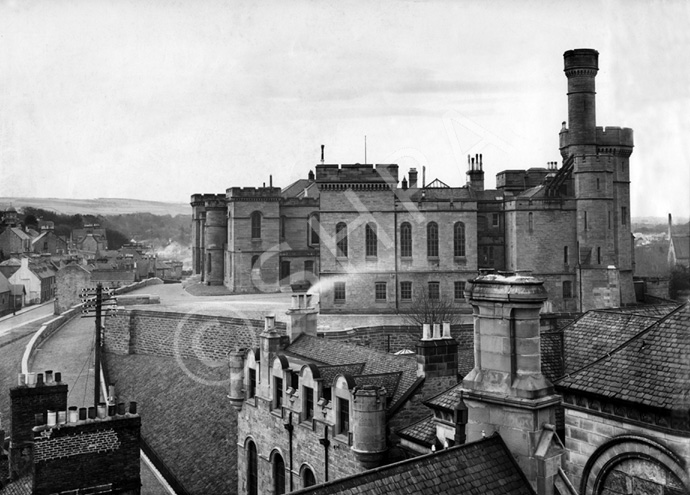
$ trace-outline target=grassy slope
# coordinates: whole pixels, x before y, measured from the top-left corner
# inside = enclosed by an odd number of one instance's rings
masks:
[[[50,210],[67,215],[81,214],[102,215],[112,215],[142,212],[147,212],[158,215],[191,215],[191,206],[184,203],[170,203],[119,198],[79,199],[47,198],[20,198],[0,197],[0,208],[4,209],[11,204],[16,207],[30,206],[41,209]]]

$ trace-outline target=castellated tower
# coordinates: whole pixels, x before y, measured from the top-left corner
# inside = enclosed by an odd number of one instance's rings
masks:
[[[568,80],[568,125],[560,131],[560,149],[564,162],[564,167],[572,167],[576,202],[576,226],[578,249],[578,265],[577,272],[579,297],[583,308],[612,307],[635,302],[632,279],[633,271],[633,244],[630,229],[630,197],[629,160],[633,146],[633,129],[616,127],[596,127],[595,78],[598,71],[598,51],[591,49],[576,49],[565,52],[564,57],[565,74]]]

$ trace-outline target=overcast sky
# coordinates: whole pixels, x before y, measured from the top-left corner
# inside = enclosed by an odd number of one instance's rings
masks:
[[[595,48],[601,53],[597,84],[597,125],[633,127],[636,147],[631,158],[632,216],[690,215],[690,165],[684,145],[690,136],[690,2],[540,2],[246,1],[15,1],[0,2],[0,195],[78,198],[115,197],[187,202],[194,192],[223,192],[230,186],[257,186],[273,177],[274,185],[284,186],[307,175],[320,159],[320,144],[326,144],[326,163],[363,163],[366,134],[368,163],[399,163],[403,176],[411,166],[426,167],[427,183],[437,177],[455,187],[464,184],[468,153],[482,153],[488,188],[495,185],[495,174],[501,170],[544,166],[549,161],[559,161],[558,132],[568,113],[562,53],[571,48]]]

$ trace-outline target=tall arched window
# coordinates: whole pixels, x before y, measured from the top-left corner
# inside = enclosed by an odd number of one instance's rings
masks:
[[[343,222],[341,222],[336,225],[336,257],[348,257],[348,240],[347,225]]]
[[[318,214],[314,214],[309,217],[309,234],[308,245],[319,245],[319,218]]]
[[[454,226],[454,257],[462,257],[466,256],[465,241],[465,224],[462,222],[457,222]]]
[[[247,441],[247,490],[249,495],[258,495],[258,458],[256,446],[253,441]]]
[[[309,467],[305,466],[302,471],[302,487],[305,488],[310,487],[316,485],[316,481],[315,476],[313,472]]]
[[[281,495],[285,493],[285,464],[283,459],[281,455],[276,452],[273,457],[273,469],[274,491],[275,495]]]
[[[251,214],[251,235],[252,239],[261,239],[261,213],[257,211]]]
[[[367,257],[377,257],[377,234],[376,225],[372,223],[366,224],[365,233],[365,251]]]
[[[412,246],[411,225],[406,222],[401,224],[400,233],[401,257],[412,257]]]
[[[439,242],[438,225],[434,222],[430,222],[427,226],[427,257],[439,257]]]

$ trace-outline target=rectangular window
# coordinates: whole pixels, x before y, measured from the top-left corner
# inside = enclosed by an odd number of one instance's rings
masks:
[[[289,387],[294,388],[292,389],[296,391],[299,390],[299,373],[298,373],[294,371],[290,371],[289,374]]]
[[[438,282],[429,282],[428,285],[428,298],[431,300],[436,300],[440,299],[440,283]]]
[[[247,394],[248,394],[248,398],[252,398],[255,397],[256,393],[256,370],[251,368],[249,370]]]
[[[345,282],[334,282],[334,302],[345,302],[346,298],[346,286]]]
[[[498,213],[493,213],[492,216],[492,226],[494,227],[498,227],[499,225],[499,217]]]
[[[346,399],[338,398],[338,411],[337,434],[348,434],[349,430],[349,401]]]
[[[365,251],[367,257],[377,257],[377,236],[376,225],[372,224],[367,224],[365,228]]]
[[[400,283],[400,296],[401,300],[411,300],[412,298],[412,282],[406,281]]]
[[[627,225],[627,207],[623,206],[622,208],[621,206],[621,221],[622,225]]]
[[[568,246],[564,246],[564,258],[563,260],[564,264],[568,264],[569,262],[569,250]]]
[[[584,230],[588,230],[588,220],[587,211],[584,211]]]
[[[314,395],[313,388],[309,387],[303,387],[302,395],[303,397],[303,414],[302,416],[303,420],[311,420],[314,415]]]
[[[464,300],[465,281],[456,281],[454,284],[454,298],[457,300]]]
[[[570,281],[564,281],[562,284],[562,288],[563,298],[566,299],[572,298],[572,282]]]
[[[283,382],[282,378],[274,377],[274,399],[273,403],[274,405],[274,409],[278,409],[282,407],[283,386]]]
[[[289,283],[290,281],[290,261],[281,261],[280,264],[280,278],[283,283]]]
[[[601,264],[601,248],[599,247],[597,247],[597,264]]]
[[[304,275],[307,276],[314,273],[314,262],[310,260],[304,262]]]
[[[375,285],[375,299],[378,301],[385,301],[387,298],[387,284],[384,282],[376,282]]]
[[[329,402],[332,400],[332,389],[329,387],[323,387],[322,392],[321,398],[322,398]]]

